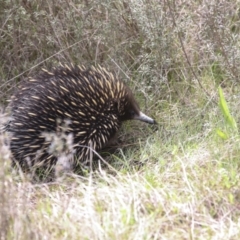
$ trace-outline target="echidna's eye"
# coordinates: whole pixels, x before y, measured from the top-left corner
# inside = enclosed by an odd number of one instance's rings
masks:
[[[135,111],[134,110],[130,110],[130,116],[133,118],[135,115]]]

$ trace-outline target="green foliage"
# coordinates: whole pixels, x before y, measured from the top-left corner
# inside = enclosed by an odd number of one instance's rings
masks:
[[[217,129],[217,133],[219,137],[225,140],[228,139],[230,131],[232,130],[236,132],[238,132],[238,128],[235,120],[232,116],[229,110],[227,103],[223,94],[222,88],[220,86],[219,88],[219,105],[221,112],[224,117],[225,121],[225,123],[228,127],[228,131],[226,132],[222,131],[224,130]]]
[[[219,102],[220,108],[227,124],[233,129],[237,130],[237,125],[235,120],[231,115],[226,101],[224,97],[223,92],[220,86],[219,88],[219,98],[220,98]]]

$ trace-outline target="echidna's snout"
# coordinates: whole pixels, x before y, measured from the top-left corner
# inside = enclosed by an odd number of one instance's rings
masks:
[[[133,118],[133,119],[138,120],[151,124],[155,124],[157,123],[156,121],[145,114],[141,112],[138,113],[140,114],[135,114]]]

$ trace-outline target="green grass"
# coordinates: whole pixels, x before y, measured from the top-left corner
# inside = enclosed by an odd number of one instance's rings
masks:
[[[27,76],[35,74],[42,67],[47,68],[60,62],[72,62],[80,64],[102,64],[125,80],[134,92],[144,113],[155,118],[159,124],[157,128],[138,122],[126,123],[119,134],[122,143],[115,149],[102,155],[107,164],[100,163],[93,172],[86,171],[81,177],[71,174],[59,175],[54,182],[46,183],[41,182],[34,183],[25,175],[14,171],[11,167],[8,139],[4,134],[0,134],[0,239],[157,239],[240,239],[240,139],[238,131],[240,118],[239,109],[240,102],[239,93],[240,58],[239,47],[239,3],[235,1],[221,1],[202,2],[184,1],[122,1],[118,0],[90,1],[17,1],[0,0],[0,91],[0,104],[4,109],[16,85]],[[1,114],[0,124],[6,121],[7,114]],[[223,91],[219,98],[219,85]]]

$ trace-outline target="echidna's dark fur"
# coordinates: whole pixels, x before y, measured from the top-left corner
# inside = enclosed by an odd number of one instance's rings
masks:
[[[88,146],[97,151],[103,148],[119,129],[122,121],[131,119],[140,114],[139,107],[135,100],[129,88],[121,81],[116,78],[102,67],[93,67],[87,68],[80,66],[71,66],[68,65],[55,68],[50,72],[45,70],[34,78],[30,78],[20,86],[16,93],[12,97],[10,105],[12,115],[7,127],[7,130],[12,133],[10,147],[14,160],[22,166],[26,164],[27,158],[30,162],[37,158],[47,164],[53,165],[57,162],[57,157],[48,152],[50,144],[42,134],[43,132],[50,133],[55,132],[58,126],[57,120],[69,120],[69,124],[66,131],[73,134],[74,144],[84,146]],[[89,148],[76,147],[76,164],[88,160],[90,151]],[[154,120],[150,120],[149,123],[154,123]]]

